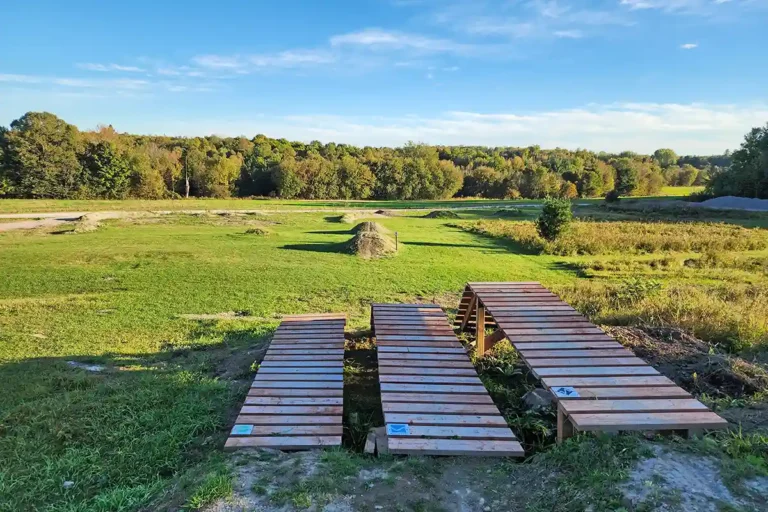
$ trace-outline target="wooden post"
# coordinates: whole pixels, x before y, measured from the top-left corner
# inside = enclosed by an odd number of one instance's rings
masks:
[[[460,329],[463,333],[465,331],[469,321],[472,313],[477,303],[477,295],[473,294],[469,303],[460,327]]]
[[[485,332],[485,306],[478,302],[477,306],[476,321],[476,334],[477,352],[478,356],[482,356],[486,353]]]
[[[560,444],[565,440],[573,436],[574,432],[573,426],[559,406],[558,405],[557,420],[557,443]]]

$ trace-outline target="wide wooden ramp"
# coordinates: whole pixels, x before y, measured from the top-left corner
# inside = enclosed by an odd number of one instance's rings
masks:
[[[469,283],[465,289],[455,323],[463,329],[475,329],[477,336],[478,349],[482,354],[503,338],[508,338],[532,372],[554,395],[558,403],[558,440],[567,437],[574,431],[677,430],[694,431],[727,427],[727,422],[593,324],[557,296],[538,283]],[[499,327],[493,335],[485,336],[484,331],[490,324]]]
[[[396,454],[502,456],[522,457],[525,453],[480,380],[465,350],[456,337],[440,307],[432,304],[372,304],[372,322],[377,341],[379,372],[383,412],[387,429],[389,451]]]
[[[337,314],[286,315],[274,335],[270,346],[254,380],[230,436],[225,445],[225,450],[247,447],[265,447],[286,450],[301,450],[341,445],[342,430],[344,334],[346,316]]]

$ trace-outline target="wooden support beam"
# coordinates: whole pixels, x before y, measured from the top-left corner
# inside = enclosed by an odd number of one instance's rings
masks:
[[[481,356],[486,353],[485,334],[485,309],[484,305],[477,303],[476,327],[477,353]]]
[[[469,304],[465,313],[460,327],[460,331],[463,332],[466,330],[467,325],[474,310],[477,304],[477,295],[473,294]]]
[[[505,332],[500,329],[498,329],[491,334],[485,337],[485,349],[486,351],[490,350],[498,343],[506,338]]]
[[[566,440],[574,435],[574,429],[572,424],[564,412],[558,407],[557,418],[557,443],[559,444]]]

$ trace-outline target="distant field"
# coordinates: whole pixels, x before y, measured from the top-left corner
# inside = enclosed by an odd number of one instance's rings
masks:
[[[276,210],[347,209],[423,209],[498,208],[540,204],[542,200],[452,199],[448,200],[388,201],[371,200],[361,201],[327,200],[238,199],[203,199],[194,198],[179,200],[46,200],[18,199],[0,199],[0,214],[52,212],[120,211],[237,210]],[[702,187],[665,187],[661,193],[666,198],[683,197]],[[603,202],[601,198],[575,199],[573,203],[584,204],[594,204]],[[652,197],[632,198],[641,201],[653,199]]]
[[[695,193],[699,193],[704,191],[705,187],[701,186],[681,187],[674,187],[671,186],[667,187],[663,187],[659,195],[662,196],[676,196],[681,197],[688,196]]]

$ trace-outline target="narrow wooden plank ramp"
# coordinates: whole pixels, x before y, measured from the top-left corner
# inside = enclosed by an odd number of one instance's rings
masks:
[[[383,412],[387,427],[389,452],[396,454],[498,456],[523,457],[524,451],[481,382],[465,350],[456,337],[440,307],[432,304],[373,304],[371,323],[377,340],[379,372]]]
[[[344,333],[347,316],[338,314],[286,315],[276,331],[225,446],[228,450],[250,447],[259,447],[286,450],[299,450],[340,446],[342,434]]]
[[[682,430],[693,432],[703,429],[727,428],[727,422],[604,332],[553,293],[536,282],[506,283],[468,283],[462,296],[455,324],[465,330],[475,329],[478,340],[478,350],[485,352],[496,342],[508,338],[532,372],[553,394],[558,404],[558,441],[568,437],[575,431]],[[499,329],[491,336],[485,336],[485,328],[492,325]]]

